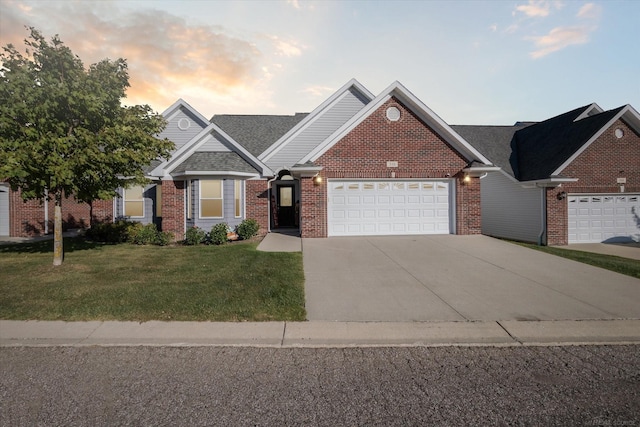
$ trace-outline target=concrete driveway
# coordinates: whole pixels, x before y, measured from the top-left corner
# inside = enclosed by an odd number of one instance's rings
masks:
[[[303,239],[306,305],[309,320],[342,321],[455,321],[622,319],[640,319],[640,280],[484,236],[437,235],[432,236],[362,237],[316,239]]]

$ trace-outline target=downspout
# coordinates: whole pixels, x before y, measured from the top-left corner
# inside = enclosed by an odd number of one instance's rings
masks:
[[[546,189],[543,185],[541,188],[540,186],[541,192],[541,229],[538,238],[537,244],[540,246],[546,245],[546,233],[547,229],[546,224],[546,214],[547,210],[546,193]]]
[[[45,200],[44,207],[44,234],[47,235],[49,234],[49,220],[48,207],[49,203],[48,196],[48,189],[45,189],[45,195],[44,202]]]

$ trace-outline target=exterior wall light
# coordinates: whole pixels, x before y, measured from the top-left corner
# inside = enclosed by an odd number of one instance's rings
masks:
[[[316,174],[313,178],[314,185],[316,185],[317,186],[322,184],[322,177],[318,174]]]
[[[469,174],[465,174],[463,179],[463,183],[467,184],[471,182],[471,178]]]
[[[567,197],[567,193],[564,191],[561,192],[557,194],[557,199],[559,200],[563,200]]]

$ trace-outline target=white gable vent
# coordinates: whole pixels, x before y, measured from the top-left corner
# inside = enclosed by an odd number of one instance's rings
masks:
[[[394,122],[399,120],[401,115],[400,111],[397,107],[393,106],[392,106],[388,108],[387,107],[386,114],[387,119]]]
[[[191,122],[189,119],[185,118],[181,118],[178,122],[178,127],[179,129],[184,131],[190,128]]]

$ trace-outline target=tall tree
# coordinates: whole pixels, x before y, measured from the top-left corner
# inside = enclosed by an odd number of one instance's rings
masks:
[[[23,199],[55,200],[54,231],[54,265],[60,265],[63,259],[61,206],[63,199],[72,195],[84,202],[115,197],[117,188],[145,181],[143,168],[154,160],[167,157],[174,147],[172,141],[155,138],[166,126],[165,120],[146,105],[125,107],[121,103],[129,83],[126,59],[102,60],[86,69],[80,59],[55,35],[49,43],[37,29],[29,27],[30,35],[26,41],[24,55],[11,44],[4,47],[0,59],[2,66],[0,73],[0,179],[7,180],[14,190],[20,189]]]

